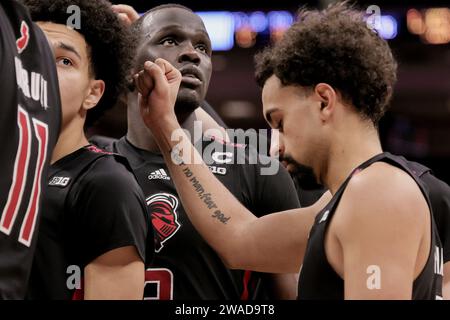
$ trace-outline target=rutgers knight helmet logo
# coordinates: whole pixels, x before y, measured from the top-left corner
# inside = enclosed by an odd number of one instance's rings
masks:
[[[173,195],[165,193],[160,193],[149,197],[146,201],[151,213],[152,222],[155,233],[155,252],[160,252],[163,247],[165,242],[173,236],[179,229],[181,225],[178,221],[178,216],[176,210],[178,206],[178,199]]]

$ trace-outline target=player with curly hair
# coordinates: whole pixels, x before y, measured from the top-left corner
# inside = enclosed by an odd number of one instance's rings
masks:
[[[287,31],[282,40],[263,55],[270,57],[259,64],[257,73],[263,88],[262,95],[264,114],[271,127],[279,129],[285,156],[292,164],[310,168],[318,180],[331,190],[333,197],[323,209],[316,211],[319,206],[291,210],[257,218],[246,209],[221,185],[204,164],[198,164],[201,158],[186,136],[176,141],[171,141],[171,133],[180,128],[173,111],[174,100],[181,78],[169,63],[159,60],[145,63],[145,69],[136,76],[137,87],[144,97],[140,103],[144,121],[158,142],[184,207],[192,222],[204,238],[231,267],[268,272],[295,272],[301,268],[298,298],[309,299],[438,299],[442,297],[442,247],[434,221],[428,190],[420,180],[417,172],[410,169],[400,157],[383,152],[379,138],[377,124],[387,107],[396,79],[396,63],[387,43],[366,25],[363,13],[341,2],[322,10],[302,10],[298,21]],[[207,204],[202,197],[203,191],[211,196]],[[196,158],[189,162],[184,155],[193,153]]]
[[[125,159],[97,148],[89,144],[84,131],[85,126],[93,123],[106,109],[114,104],[119,94],[126,86],[128,73],[133,57],[133,36],[121,23],[111,8],[111,4],[104,0],[26,0],[32,18],[44,32],[53,48],[59,81],[63,117],[61,134],[52,156],[48,179],[48,190],[44,197],[43,203],[46,209],[42,214],[42,221],[31,276],[28,297],[32,299],[142,299],[143,295],[146,251],[150,256],[153,252],[153,240],[151,226],[142,192]],[[73,4],[80,8],[80,29],[68,28],[66,24],[70,16],[66,9]]]

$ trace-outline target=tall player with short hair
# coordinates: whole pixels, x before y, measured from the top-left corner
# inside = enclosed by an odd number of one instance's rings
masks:
[[[223,120],[208,102],[205,99],[201,104],[201,108],[196,110],[196,114],[197,118],[203,122],[204,127],[209,128],[218,128],[217,125],[223,128],[227,128],[227,126]],[[121,21],[125,23],[126,26],[130,27],[141,17],[138,13],[132,6],[123,4],[112,5],[113,9],[116,13]],[[165,6],[172,6],[175,4],[166,4]],[[103,139],[100,137],[94,137],[97,139]],[[212,124],[209,127],[208,123]],[[190,10],[189,8],[183,7],[185,8]]]
[[[309,233],[310,218],[316,211],[310,208],[292,210],[257,218],[245,208],[217,181],[204,164],[195,164],[202,160],[185,135],[173,142],[172,133],[180,128],[173,110],[174,101],[182,76],[167,61],[145,62],[145,69],[135,77],[141,96],[140,104],[144,121],[155,137],[177,187],[184,206],[192,222],[205,238],[231,266],[271,272],[290,272],[298,269],[303,262],[299,283],[299,298],[316,299],[439,299],[442,294],[443,252],[432,213],[429,192],[416,174],[406,166],[402,159],[382,151],[376,124],[384,112],[391,96],[396,78],[396,63],[386,42],[366,26],[363,13],[348,7],[345,3],[331,6],[323,11],[305,10],[300,12],[298,21],[286,33],[281,41],[265,53],[258,68],[259,81],[264,85],[262,97],[265,117],[272,127],[280,130],[286,158],[296,165],[310,168],[320,182],[330,189],[334,197],[317,215]],[[210,194],[211,198],[206,204],[198,192],[199,187]],[[186,156],[192,151],[196,156],[194,164]]]
[[[52,53],[42,32],[31,20],[27,11],[20,3],[14,0],[5,0],[0,3],[0,96],[2,108],[0,118],[0,142],[2,149],[0,160],[1,175],[0,184],[0,299],[24,299],[35,248],[42,211],[41,202],[45,187],[48,163],[59,133],[61,120],[60,101],[56,72]]]
[[[153,251],[153,238],[142,192],[125,159],[89,144],[83,128],[93,123],[106,109],[114,104],[119,93],[124,89],[132,58],[132,37],[128,29],[124,28],[113,11],[109,2],[102,0],[26,0],[31,15],[45,33],[54,51],[62,100],[63,118],[62,131],[52,156],[47,192],[44,200],[45,210],[32,271],[28,297],[34,299],[142,299],[143,293],[146,252],[151,255]],[[80,9],[81,29],[67,28],[66,23],[68,18],[67,7],[77,5]],[[146,251],[146,238],[148,233],[149,244]]]
[[[114,143],[112,149],[128,158],[145,194],[156,234],[156,253],[151,269],[147,269],[147,278],[146,299],[258,299],[267,294],[273,297],[288,299],[296,298],[296,275],[264,275],[242,270],[229,270],[214,251],[195,230],[187,217],[166,165],[158,149],[155,139],[142,121],[138,105],[137,92],[128,94],[128,131],[127,136]],[[186,7],[168,4],[150,10],[134,24],[134,33],[141,35],[138,48],[136,70],[140,70],[146,60],[152,60],[162,57],[174,64],[184,75],[178,95],[175,112],[183,127],[192,133],[194,121],[198,119],[196,113],[204,101],[212,72],[210,39],[201,18]],[[260,176],[261,164],[237,164],[238,159],[244,162],[243,155],[249,151],[243,146],[228,145],[227,152],[219,152],[205,156],[210,162],[210,169],[229,191],[233,193],[248,210],[262,215],[277,211],[295,208],[299,206],[292,180],[283,168],[274,176]],[[203,151],[213,148],[220,150],[224,149],[223,143],[211,137],[206,138],[200,143]],[[278,162],[274,162],[274,166],[279,166]],[[230,239],[223,238],[224,243]]]

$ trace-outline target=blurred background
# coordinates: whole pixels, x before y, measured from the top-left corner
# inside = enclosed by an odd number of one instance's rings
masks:
[[[379,32],[389,43],[399,63],[398,82],[390,110],[380,124],[380,134],[385,150],[420,162],[431,168],[439,178],[450,184],[450,1],[407,1],[403,0],[377,1],[354,1],[362,10],[378,10],[373,5],[379,6],[381,16]],[[217,0],[211,1],[179,0],[175,2],[188,6],[199,14],[203,19],[213,42],[213,73],[207,99],[230,128],[268,128],[262,117],[261,92],[254,80],[253,55],[268,44],[277,41],[294,20],[297,9],[304,5],[314,8],[323,8],[333,0],[302,1],[272,0],[268,1],[244,0]],[[95,133],[120,138],[126,131],[126,109],[122,106],[117,106],[108,112],[95,129]],[[152,7],[171,1],[125,0],[113,1],[113,3],[125,3],[133,6],[138,12],[143,13]]]

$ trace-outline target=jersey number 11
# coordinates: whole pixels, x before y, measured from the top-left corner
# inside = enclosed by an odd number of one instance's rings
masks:
[[[48,134],[48,125],[34,118],[30,118],[33,126],[33,132],[31,129],[29,113],[19,105],[18,110],[19,144],[18,142],[17,151],[14,164],[14,168],[11,187],[9,189],[7,201],[3,209],[0,220],[0,231],[8,235],[11,233],[16,219],[22,206],[26,205],[25,212],[20,231],[18,241],[28,247],[29,247],[32,239],[39,209],[39,201],[41,193],[41,180],[43,171],[47,156]],[[33,133],[35,136],[38,144],[36,162],[31,166],[34,170],[30,171],[31,147],[33,142]],[[31,177],[31,194],[25,194],[27,183]]]

